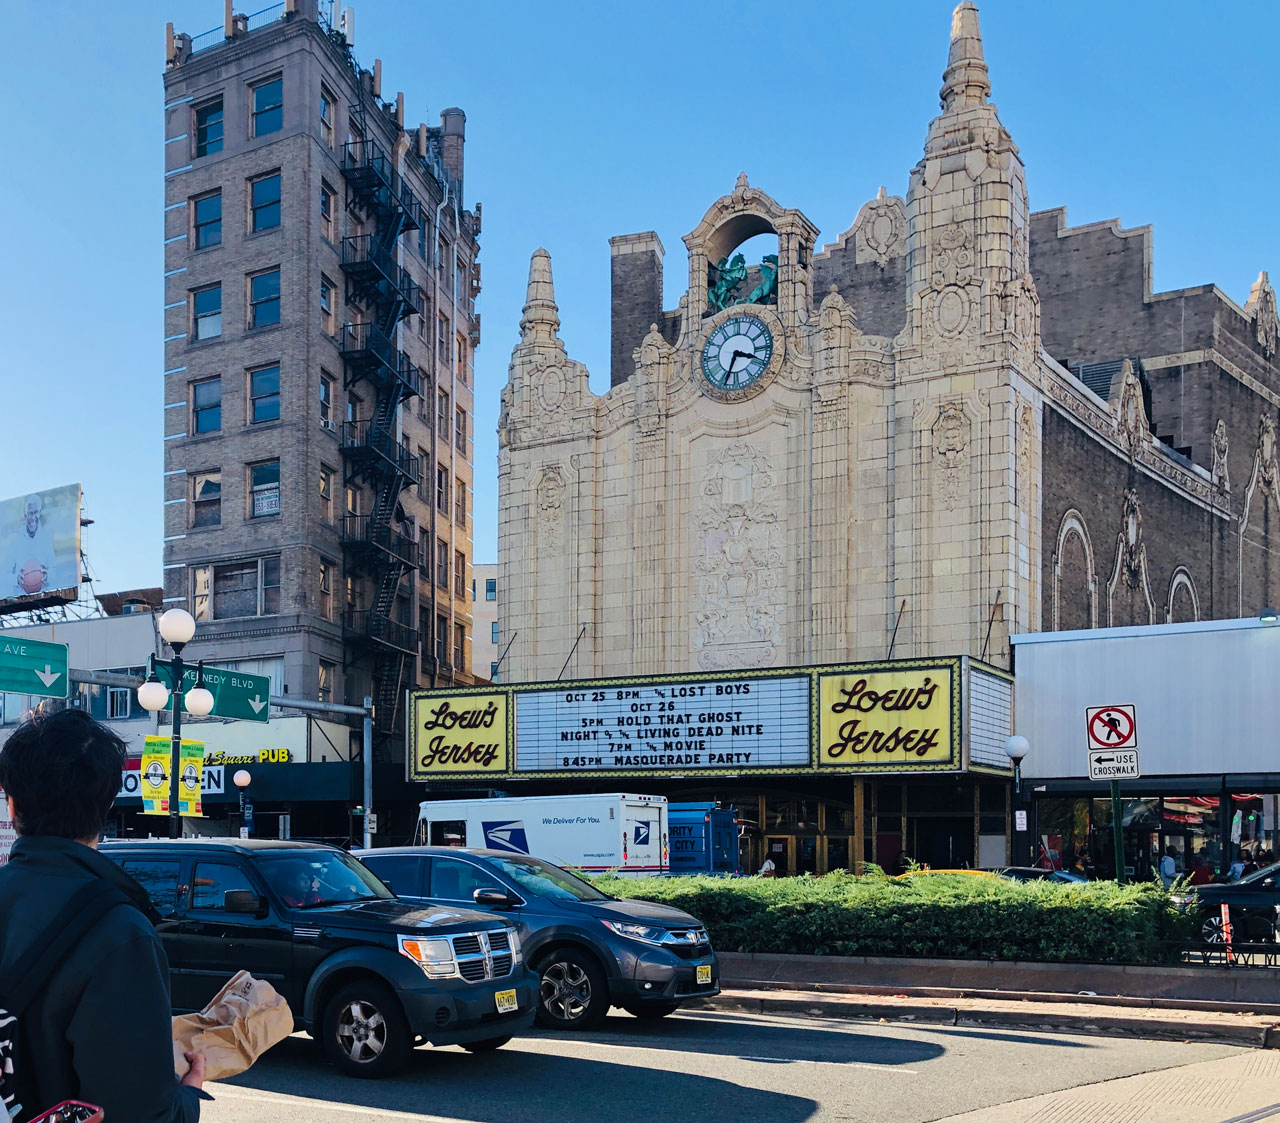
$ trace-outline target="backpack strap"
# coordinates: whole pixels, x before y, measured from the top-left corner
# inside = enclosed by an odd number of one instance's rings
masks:
[[[56,969],[86,934],[111,909],[121,904],[133,904],[117,887],[102,879],[96,878],[73,894],[29,948],[0,978],[0,1001],[9,1014],[20,1017],[33,997],[41,992]]]

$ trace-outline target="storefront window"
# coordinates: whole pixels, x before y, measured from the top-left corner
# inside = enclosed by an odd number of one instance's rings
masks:
[[[766,803],[766,825],[769,830],[784,829],[807,830],[816,830],[818,825],[818,802],[814,800],[777,800],[769,799]]]
[[[830,871],[851,869],[851,858],[850,839],[846,836],[827,836],[827,870]]]

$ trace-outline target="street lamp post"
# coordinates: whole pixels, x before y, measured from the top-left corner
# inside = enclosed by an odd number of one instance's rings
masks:
[[[182,688],[187,667],[182,658],[182,650],[195,634],[195,619],[184,609],[170,609],[161,616],[158,623],[159,636],[173,650],[174,656],[169,662],[151,657],[149,675],[138,691],[139,704],[151,713],[161,711],[170,703],[172,724],[169,787],[170,838],[181,836],[181,821],[179,811],[179,784],[181,733],[181,716],[183,708],[195,716],[206,716],[213,710],[214,696],[203,684],[203,661],[197,662],[197,676],[195,686],[184,694]],[[169,673],[172,690],[162,682],[157,673],[158,666],[164,666]]]
[[[1022,801],[1022,788],[1021,765],[1030,750],[1030,743],[1026,737],[1014,734],[1007,739],[1004,746],[1006,754],[1012,763],[1013,771],[1013,789],[1014,829],[1012,833],[1015,840],[1025,832],[1017,828],[1017,818],[1020,812],[1025,814],[1025,810],[1019,807]],[[1018,845],[1019,853],[1014,855],[1015,859],[1020,859],[1025,856],[1021,851],[1021,845]],[[1015,864],[1020,864],[1020,860],[1015,860]]]
[[[239,806],[241,823],[240,832],[242,838],[248,838],[248,828],[246,821],[247,789],[251,781],[251,774],[245,769],[236,770],[232,781],[239,790]]]

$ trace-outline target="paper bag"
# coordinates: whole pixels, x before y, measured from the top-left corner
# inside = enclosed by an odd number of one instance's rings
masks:
[[[236,1075],[248,1069],[261,1054],[293,1032],[294,1018],[288,1004],[269,983],[256,979],[244,969],[235,975],[201,1013],[173,1017],[172,1021],[175,1071],[180,1078],[190,1069],[183,1052],[198,1052],[205,1056],[205,1080],[217,1081]]]

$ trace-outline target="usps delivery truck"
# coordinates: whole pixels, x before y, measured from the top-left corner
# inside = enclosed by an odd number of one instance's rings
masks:
[[[416,836],[419,845],[474,847],[530,855],[560,866],[591,872],[615,871],[628,875],[657,875],[669,872],[668,814],[666,797],[623,794],[580,795],[422,801]]]

